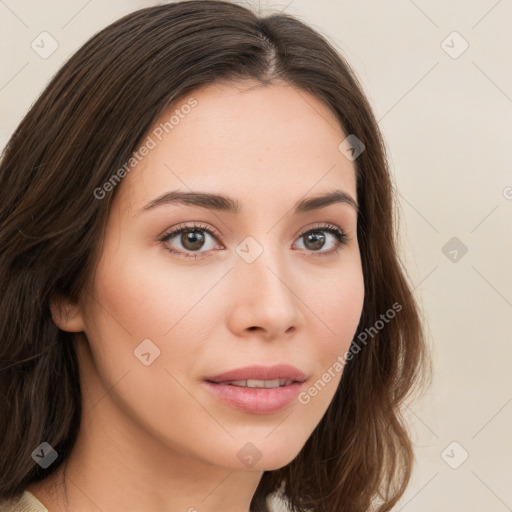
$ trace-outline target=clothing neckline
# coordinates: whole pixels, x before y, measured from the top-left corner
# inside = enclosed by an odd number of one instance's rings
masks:
[[[23,494],[20,500],[17,504],[19,506],[27,507],[22,509],[24,511],[26,510],[32,512],[49,512],[47,508],[43,504],[43,503],[38,500],[38,498],[27,489],[25,489]]]

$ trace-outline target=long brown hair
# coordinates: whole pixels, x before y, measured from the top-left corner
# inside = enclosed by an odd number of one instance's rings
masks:
[[[297,457],[282,469],[264,472],[251,504],[251,512],[268,512],[267,498],[280,489],[291,511],[362,512],[378,501],[379,512],[390,511],[407,486],[414,462],[411,441],[401,415],[402,404],[428,372],[429,361],[419,311],[398,256],[394,199],[382,135],[354,72],[328,39],[289,14],[273,14],[261,18],[243,6],[223,1],[195,0],[146,8],[129,14],[96,34],[63,65],[16,129],[3,152],[0,173],[0,500],[19,497],[28,484],[44,479],[59,467],[73,448],[80,423],[81,394],[73,334],[59,330],[52,320],[49,303],[53,293],[63,293],[77,301],[95,268],[112,199],[118,187],[97,198],[97,191],[127,162],[168,106],[197,88],[214,82],[252,79],[267,84],[279,79],[316,96],[332,110],[345,134],[355,135],[366,148],[355,160],[359,204],[358,233],[365,284],[363,311],[354,343],[361,351],[347,362],[331,405]],[[44,441],[60,454],[46,471],[30,455]],[[400,310],[382,329],[374,327],[394,303]]]

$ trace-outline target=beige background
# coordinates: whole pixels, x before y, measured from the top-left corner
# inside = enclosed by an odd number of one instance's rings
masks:
[[[512,69],[510,65],[512,5],[510,1],[482,0],[452,2],[417,0],[362,1],[290,0],[283,2],[260,2],[261,11],[284,11],[297,15],[323,33],[344,53],[362,81],[388,145],[393,178],[399,192],[403,254],[416,296],[424,309],[435,365],[434,383],[424,397],[410,406],[409,411],[418,464],[405,497],[394,510],[408,512],[504,512],[512,509],[512,381],[509,370],[512,359],[512,228]],[[0,78],[0,143],[1,147],[57,69],[95,32],[134,9],[158,4],[154,1],[118,0],[19,1],[0,0],[1,73]],[[45,30],[58,42],[58,49],[46,59],[31,49],[31,42]],[[455,245],[442,249],[453,236]]]

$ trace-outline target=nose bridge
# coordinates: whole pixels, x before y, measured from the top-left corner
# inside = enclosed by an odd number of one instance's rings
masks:
[[[258,301],[258,307],[278,308],[281,315],[290,313],[296,307],[291,273],[287,264],[287,248],[275,241],[275,234],[271,232],[257,235],[258,239],[251,235],[247,236],[236,248],[237,257],[235,263],[236,280],[241,288],[239,292],[242,297],[248,298],[249,302]]]
[[[285,267],[286,253],[286,248],[281,246],[281,242],[276,240],[276,230],[265,229],[265,225],[261,223],[262,227],[256,231],[252,230],[247,235],[238,245],[235,250],[238,257],[235,261],[235,267],[250,280],[255,284],[263,284],[272,286],[272,282],[278,280],[275,274],[279,275],[283,273]],[[271,283],[265,282],[270,280]]]
[[[284,254],[280,254],[276,249],[277,245],[273,231],[266,233],[265,225],[261,222],[258,229],[247,229],[244,231],[245,237],[234,247],[235,251],[234,266],[239,278],[244,277],[249,280],[253,280],[255,275],[258,274],[260,279],[263,277],[262,272],[268,272],[267,265],[272,268],[279,265],[279,260],[283,260]]]

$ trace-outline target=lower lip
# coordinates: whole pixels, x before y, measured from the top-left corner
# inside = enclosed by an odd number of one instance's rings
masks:
[[[278,411],[296,400],[302,386],[301,382],[295,382],[291,384],[276,388],[251,388],[239,386],[217,384],[212,382],[206,381],[207,386],[222,402],[249,413],[260,414],[270,414]]]

